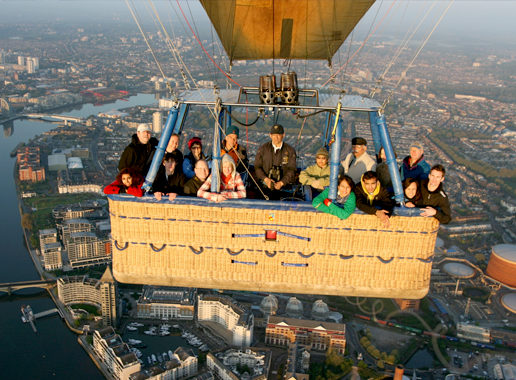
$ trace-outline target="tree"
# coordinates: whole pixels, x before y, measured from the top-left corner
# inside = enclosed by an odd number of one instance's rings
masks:
[[[484,262],[485,260],[485,256],[483,254],[479,253],[475,255],[475,259],[479,262]]]
[[[385,366],[384,361],[380,359],[381,360],[376,361],[378,362],[376,363],[378,368],[383,369]]]
[[[33,218],[32,214],[30,214],[24,213],[21,220],[21,226],[25,229],[31,230],[33,227]]]

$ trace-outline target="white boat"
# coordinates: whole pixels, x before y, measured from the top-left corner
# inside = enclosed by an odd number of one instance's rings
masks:
[[[153,364],[152,363],[151,357],[147,357],[148,362],[149,366]]]
[[[156,356],[153,354],[151,355],[152,361],[153,363],[151,364],[155,364],[157,361]]]
[[[135,344],[139,344],[143,342],[141,340],[133,339],[128,339],[128,343],[132,345]]]
[[[174,357],[175,359],[175,357],[174,353],[170,350],[169,349],[168,354],[169,360],[172,360]]]
[[[161,331],[157,334],[161,336],[166,336],[170,335],[170,332],[166,331]]]
[[[129,323],[129,326],[136,327],[140,327],[144,326],[144,324],[136,322],[133,322]]]
[[[172,326],[166,323],[165,323],[161,325],[160,328],[164,329],[168,329]]]
[[[161,355],[158,353],[157,358],[160,363],[163,363],[163,359]]]
[[[130,331],[136,331],[139,330],[135,327],[131,326],[127,326],[126,329]]]
[[[168,361],[169,359],[168,355],[165,351],[162,355],[164,361]]]
[[[172,327],[176,329],[180,328],[179,327],[179,325],[173,325]]]

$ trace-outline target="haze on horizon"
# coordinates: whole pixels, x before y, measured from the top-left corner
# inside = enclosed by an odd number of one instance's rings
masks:
[[[63,23],[72,22],[78,26],[92,22],[132,23],[137,28],[125,1],[121,0],[98,1],[54,0],[43,1],[23,0],[1,0],[2,12],[0,18],[3,24],[46,23],[59,22]],[[462,39],[491,38],[496,37],[502,40],[510,41],[510,37],[516,34],[516,24],[513,17],[516,12],[516,2],[511,1],[463,0],[455,0],[434,34],[434,38],[458,37]],[[397,0],[392,9],[397,9],[395,16],[387,27],[393,30],[401,23],[395,17],[401,18],[406,9],[403,23],[409,25],[422,7],[430,7],[434,0],[422,1]],[[188,19],[192,14],[198,27],[206,26],[207,17],[198,0],[179,0]],[[381,1],[377,0],[363,20],[359,26],[367,30],[374,20],[379,8],[377,21],[392,4],[392,0]],[[157,0],[153,2],[162,15],[163,21],[169,23],[169,16],[173,23],[177,23],[177,17],[170,4],[179,12],[176,1]],[[147,1],[137,0],[133,2],[139,10],[139,16],[151,26],[152,22],[149,15],[149,5]],[[435,9],[446,7],[449,0],[436,0]],[[182,29],[181,25],[176,26]]]

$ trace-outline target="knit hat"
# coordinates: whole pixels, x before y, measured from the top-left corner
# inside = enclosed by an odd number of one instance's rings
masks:
[[[324,157],[329,158],[329,154],[327,150],[323,147],[319,149],[316,154],[316,157],[321,156],[326,156]]]
[[[189,140],[188,145],[189,150],[191,150],[194,143],[195,144],[199,144],[201,147],[202,149],[202,143],[200,138],[198,137],[194,137]]]
[[[237,126],[231,125],[231,126],[227,128],[226,132],[226,136],[231,134],[235,134],[237,137],[238,139],[239,135],[239,128]]]
[[[364,138],[360,137],[356,137],[352,139],[352,145],[363,145],[367,146],[367,142]]]

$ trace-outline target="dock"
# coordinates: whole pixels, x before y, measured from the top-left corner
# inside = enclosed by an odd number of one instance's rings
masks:
[[[28,304],[27,306],[23,305],[21,309],[23,315],[21,319],[25,323],[30,323],[32,328],[35,333],[37,333],[37,329],[34,322],[36,319],[41,318],[57,313],[63,320],[64,316],[60,309],[56,308],[48,310],[38,313],[34,314],[30,306]]]
[[[15,157],[17,156],[17,152],[19,148],[21,148],[25,144],[24,142],[20,142],[13,150],[12,152],[11,150],[10,157]]]

